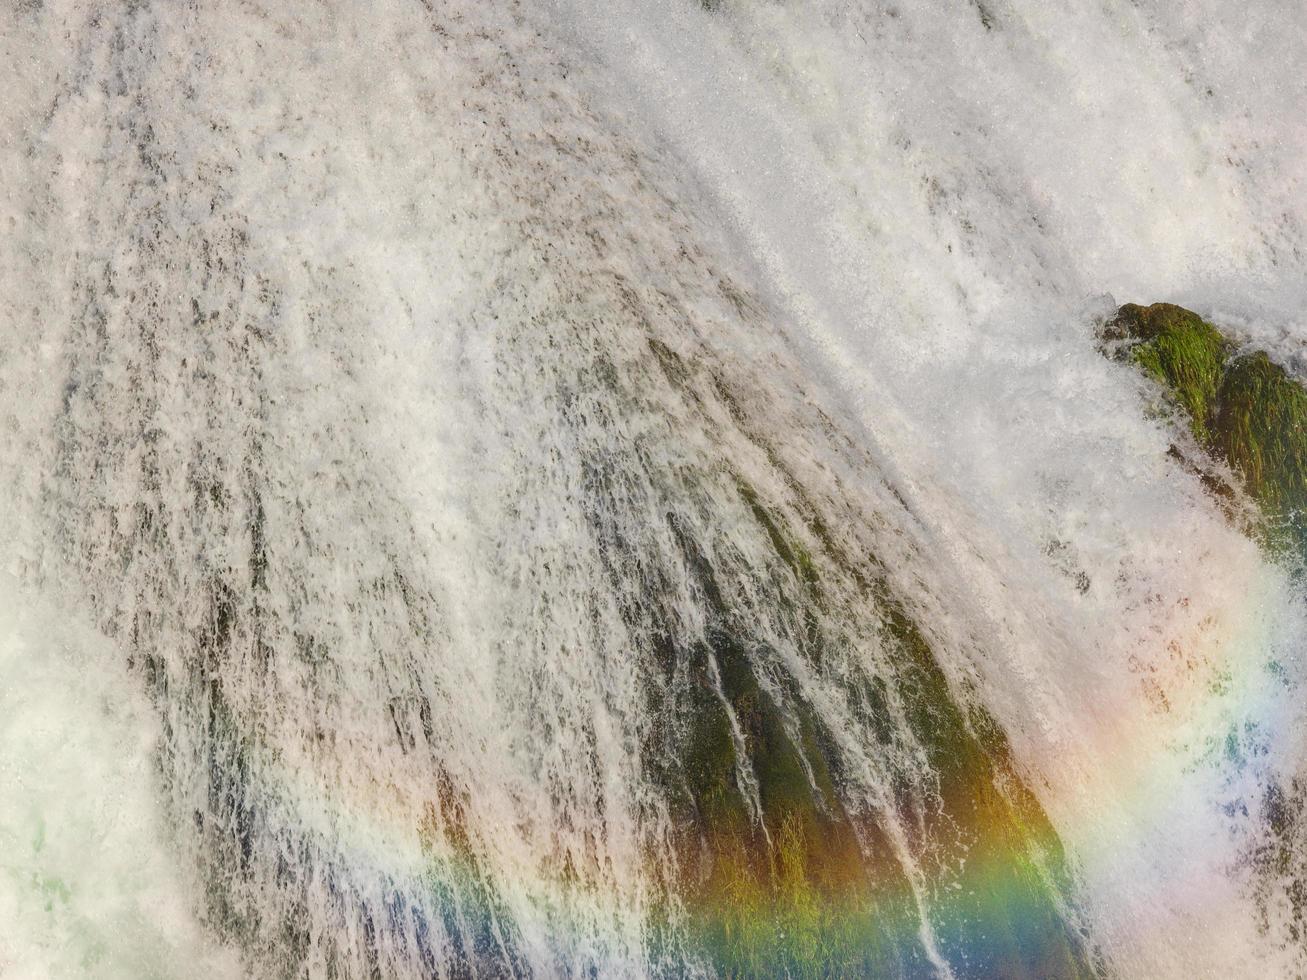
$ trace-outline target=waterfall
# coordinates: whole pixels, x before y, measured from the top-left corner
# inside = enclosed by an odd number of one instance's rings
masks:
[[[1302,574],[1259,549],[1176,459],[1144,379],[1098,352],[1095,326],[1123,301],[1185,303],[1296,371],[1307,330],[1306,10],[1293,3],[1144,2],[635,0],[231,2],[15,0],[0,10],[0,493],[0,977],[941,976],[1292,976],[1307,964],[1283,810],[1301,807]]]

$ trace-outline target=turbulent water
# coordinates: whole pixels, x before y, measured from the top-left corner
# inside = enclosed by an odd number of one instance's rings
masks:
[[[1267,808],[1303,760],[1303,578],[1266,558],[1174,459],[1141,379],[1096,352],[1095,325],[1119,301],[1178,301],[1301,372],[1307,320],[1307,9],[1297,2],[994,0],[642,0],[225,2],[4,0],[0,29],[0,977],[709,976],[725,962],[696,929],[749,897],[690,885],[703,853],[724,854],[707,800],[737,800],[750,846],[788,855],[775,795],[796,783],[821,805],[792,804],[866,867],[886,973],[967,977],[999,970],[997,923],[1016,923],[1016,946],[1119,977],[1292,976],[1307,971],[1301,855],[1286,854]],[[729,759],[788,759],[788,776],[737,763],[715,798],[703,785],[702,718],[718,718]]]

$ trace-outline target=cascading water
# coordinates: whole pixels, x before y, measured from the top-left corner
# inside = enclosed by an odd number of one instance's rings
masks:
[[[1131,3],[606,0],[173,3],[15,0],[1,8],[0,468],[4,489],[0,602],[0,977],[392,977],[537,975],[1290,976],[1307,969],[1296,853],[1264,806],[1293,807],[1301,722],[1302,581],[1231,526],[1197,477],[1174,461],[1141,379],[1096,351],[1095,325],[1119,299],[1174,299],[1203,310],[1294,369],[1306,333],[1307,11],[1295,4]]]

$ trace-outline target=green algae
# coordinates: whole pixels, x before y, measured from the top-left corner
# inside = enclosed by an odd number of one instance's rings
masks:
[[[1262,352],[1236,353],[1234,345],[1195,313],[1167,303],[1143,307],[1127,303],[1103,329],[1104,340],[1120,344],[1117,356],[1127,358],[1160,384],[1187,419],[1189,429],[1202,449],[1229,465],[1245,492],[1258,504],[1264,519],[1258,534],[1274,552],[1307,557],[1307,531],[1303,516],[1307,508],[1307,391]]]
[[[884,883],[869,877],[853,827],[835,795],[833,780],[822,755],[816,750],[810,714],[797,739],[786,724],[786,713],[758,680],[753,668],[729,637],[720,636],[712,645],[721,670],[721,702],[709,712],[704,749],[687,757],[693,762],[707,762],[706,771],[690,782],[703,823],[701,875],[692,895],[697,940],[720,975],[730,977],[781,976],[803,977],[904,974],[906,966],[901,940],[914,933],[915,919],[900,894],[885,894]],[[737,767],[743,764],[754,777],[761,820],[756,821],[737,785]],[[727,715],[728,706],[739,728],[743,752],[738,753]]]

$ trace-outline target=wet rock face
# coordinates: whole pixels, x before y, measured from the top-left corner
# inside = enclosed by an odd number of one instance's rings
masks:
[[[840,551],[820,524],[812,530],[822,549],[811,553],[749,486],[740,485],[742,500],[801,588],[791,598],[810,625],[808,658],[821,663],[823,587],[851,578],[875,608],[887,661],[875,675],[848,676],[846,694],[863,709],[860,716],[891,758],[908,745],[932,781],[925,789],[905,770],[881,813],[851,809],[842,797],[846,765],[836,738],[799,684],[757,650],[761,642],[731,607],[708,564],[687,553],[714,619],[706,642],[673,655],[689,681],[678,696],[656,709],[669,719],[665,743],[656,748],[679,831],[678,857],[692,940],[720,976],[935,976],[934,956],[946,960],[957,976],[1075,977],[1096,975],[1093,953],[1062,912],[1071,888],[1060,843],[1040,805],[1015,772],[1005,736],[982,708],[965,706],[952,690],[929,644],[878,572],[875,559],[856,561]]]
[[[1245,492],[1258,504],[1264,519],[1259,533],[1271,547],[1307,556],[1307,525],[1303,517],[1307,493],[1307,391],[1261,351],[1241,351],[1217,329],[1189,310],[1165,303],[1144,307],[1127,303],[1104,327],[1101,334],[1111,355],[1133,363],[1166,388],[1171,404],[1179,410],[1199,447],[1230,467]]]
[[[1268,516],[1280,526],[1277,530],[1301,546],[1306,540],[1302,512],[1307,501],[1307,393],[1261,351],[1237,358],[1228,364],[1220,391],[1215,436],[1216,445],[1234,469],[1242,475],[1246,488],[1262,505]]]

